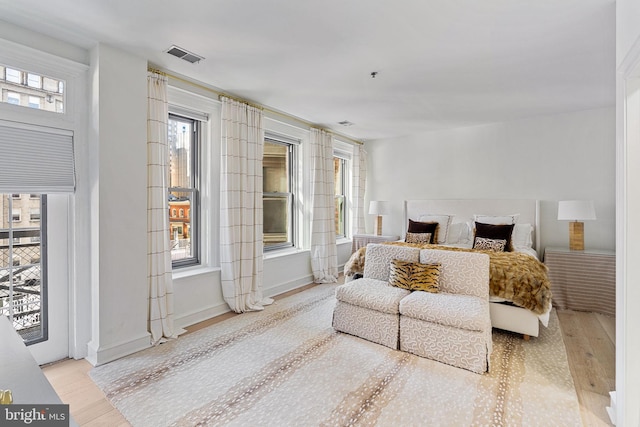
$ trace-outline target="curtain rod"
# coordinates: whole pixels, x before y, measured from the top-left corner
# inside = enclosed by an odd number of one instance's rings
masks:
[[[235,97],[219,91],[185,78],[178,76],[172,74],[154,67],[148,67],[148,71],[153,72],[184,83],[191,85],[212,93],[220,98],[225,97],[240,102],[245,103],[259,109],[297,122],[303,124],[308,127],[318,128],[318,126],[312,123],[291,115],[256,104],[252,103],[241,98]],[[359,145],[363,145],[363,142],[346,136],[327,129],[323,129],[336,137],[342,138]]]

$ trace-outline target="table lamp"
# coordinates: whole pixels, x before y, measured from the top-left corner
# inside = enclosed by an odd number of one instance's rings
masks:
[[[382,215],[388,215],[390,212],[389,206],[389,202],[385,201],[371,201],[369,207],[369,215],[376,215],[375,226],[375,235],[382,235]]]
[[[596,218],[593,201],[571,200],[567,201],[559,201],[558,208],[558,220],[566,220],[571,221],[569,224],[569,234],[570,250],[576,250],[580,251],[584,250],[584,223],[580,221],[589,220],[595,220]]]

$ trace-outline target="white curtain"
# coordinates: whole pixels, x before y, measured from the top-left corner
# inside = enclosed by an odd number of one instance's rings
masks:
[[[365,193],[366,184],[367,154],[362,145],[355,147],[353,165],[353,185],[352,189],[353,201],[353,213],[352,234],[363,234],[366,232],[365,225],[365,210],[364,205],[365,201],[364,197]]]
[[[155,345],[169,338],[176,338],[183,330],[175,330],[173,319],[173,289],[167,197],[168,193],[168,128],[167,77],[155,73],[148,73],[147,149],[147,212],[148,250],[148,283],[149,287],[148,308],[148,326],[151,337],[152,344]]]
[[[262,296],[263,274],[263,210],[262,193],[263,189],[262,162],[264,143],[263,114],[259,109],[223,96],[221,156],[221,204],[220,208],[221,270],[222,289],[224,298],[232,310],[239,313],[249,311],[262,310],[264,305],[272,304],[273,300]]]
[[[312,214],[311,221],[311,262],[315,283],[332,283],[337,282],[338,276],[335,218],[335,188],[333,152],[333,137],[325,131],[311,128],[311,210]]]

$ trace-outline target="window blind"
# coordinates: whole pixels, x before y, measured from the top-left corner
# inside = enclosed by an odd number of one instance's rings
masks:
[[[56,193],[73,192],[75,188],[75,174],[73,144],[73,133],[68,131],[16,123],[0,122],[0,193]]]

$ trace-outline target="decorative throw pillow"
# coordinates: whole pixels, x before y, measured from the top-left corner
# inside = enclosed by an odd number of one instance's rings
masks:
[[[476,240],[479,238],[484,238],[496,240],[506,240],[504,251],[512,251],[511,238],[514,226],[513,224],[507,225],[494,225],[475,222],[475,234],[473,247],[476,248]]]
[[[393,259],[391,263],[389,275],[389,284],[396,287],[413,291],[417,290],[434,293],[438,293],[439,279],[441,271],[441,264],[437,263],[431,264],[424,264]]]
[[[438,225],[437,235],[434,236],[434,243],[441,244],[446,243],[448,234],[449,227],[452,222],[454,215],[428,214],[422,214],[418,219],[419,221],[428,222],[436,222],[440,225]]]
[[[506,244],[506,240],[502,239],[491,239],[480,237],[476,237],[474,244],[474,249],[491,251],[498,252],[504,252]]]
[[[430,233],[430,241],[426,243],[435,243],[436,241],[438,226],[438,222],[424,222],[414,221],[409,218],[409,223],[407,233]]]
[[[407,232],[406,235],[405,242],[409,243],[430,244],[432,241],[432,233],[417,233]]]

